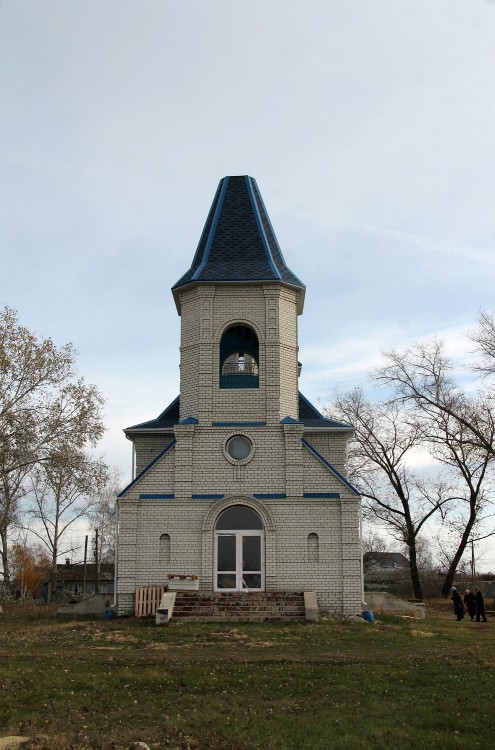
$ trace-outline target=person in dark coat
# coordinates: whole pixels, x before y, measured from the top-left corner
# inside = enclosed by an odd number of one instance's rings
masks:
[[[476,613],[476,598],[475,593],[469,590],[466,590],[463,600],[464,604],[468,611],[471,621],[473,621]]]
[[[462,599],[460,594],[457,590],[455,586],[451,588],[452,594],[451,599],[453,600],[454,612],[456,616],[458,621],[464,619],[464,607]]]
[[[478,587],[475,588],[476,610],[476,621],[480,623],[480,617],[482,617],[483,622],[487,622],[485,611],[483,594]]]

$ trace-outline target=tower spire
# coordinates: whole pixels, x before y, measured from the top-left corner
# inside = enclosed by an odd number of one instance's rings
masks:
[[[286,264],[274,232],[256,182],[251,176],[225,176],[220,182],[195,254],[191,267],[172,288],[176,303],[179,308],[178,290],[190,285],[205,283],[266,283],[275,282],[290,286],[299,290],[299,313],[302,309],[305,286]]]

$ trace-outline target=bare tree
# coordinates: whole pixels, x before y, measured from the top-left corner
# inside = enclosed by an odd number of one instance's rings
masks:
[[[94,507],[98,496],[108,479],[108,468],[101,460],[88,458],[82,451],[55,452],[50,459],[37,466],[33,471],[31,476],[32,504],[29,512],[33,522],[29,530],[42,541],[48,550],[51,561],[51,595],[53,599],[56,590],[58,557],[67,553],[69,549],[62,549],[62,543],[67,530],[78,520],[89,515]]]
[[[22,467],[7,473],[0,468],[0,534],[1,556],[4,581],[8,585],[11,579],[10,570],[9,547],[9,534],[14,527],[20,527],[21,523],[20,504],[26,493],[25,482],[28,471],[27,467]],[[0,454],[0,461],[6,461],[5,453]]]
[[[349,393],[338,397],[331,410],[355,426],[355,438],[349,448],[349,466],[351,479],[360,490],[365,500],[364,513],[373,521],[384,526],[393,537],[408,548],[411,580],[415,597],[423,599],[421,580],[418,567],[417,540],[429,520],[442,511],[451,498],[451,486],[441,478],[426,478],[411,468],[411,459],[413,452],[421,444],[421,432],[415,424],[406,422],[399,404],[385,402],[373,402],[366,399],[359,388]]]
[[[388,552],[389,545],[381,535],[374,529],[369,529],[363,536],[362,542],[363,560],[363,573],[367,574],[373,572],[377,569],[378,565],[377,561],[382,553]]]
[[[28,472],[33,466],[50,460],[54,451],[60,450],[60,446],[69,446],[73,449],[82,449],[86,444],[95,445],[102,435],[104,430],[101,414],[103,399],[94,385],[87,385],[82,378],[77,379],[74,363],[76,353],[71,343],[57,348],[51,339],[42,339],[20,324],[17,312],[6,306],[0,313],[0,531],[4,579],[9,583],[8,550],[9,530],[18,517],[19,503],[25,492],[25,482]]]
[[[116,510],[117,496],[123,487],[122,472],[114,467],[109,469],[107,481],[100,489],[95,499],[95,503],[90,514],[90,520],[94,528],[99,530],[99,558],[102,563],[112,563],[114,560],[116,536]]]
[[[481,388],[473,395],[466,392],[458,386],[453,377],[453,364],[446,355],[443,342],[433,341],[417,344],[403,352],[391,351],[385,355],[386,362],[376,375],[378,380],[392,387],[394,402],[403,404],[408,410],[408,421],[415,424],[422,433],[422,438],[436,460],[457,472],[459,490],[455,507],[456,516],[457,542],[451,556],[442,590],[443,595],[447,595],[479,514],[489,500],[488,490],[492,477],[491,467],[495,456],[495,413],[493,396],[487,388]]]
[[[481,310],[478,316],[478,324],[476,329],[469,334],[469,338],[474,342],[476,346],[475,350],[481,357],[481,362],[475,364],[474,369],[486,375],[495,375],[495,315],[486,311]]]
[[[389,551],[389,543],[374,529],[370,528],[363,536],[362,545],[364,555],[365,553],[383,553]]]
[[[416,538],[416,547],[417,565],[423,579],[423,574],[431,574],[437,568],[434,562],[434,558],[432,550],[432,543],[430,535],[424,534]],[[407,548],[404,547],[405,554],[407,554]]]
[[[470,440],[471,432],[457,419],[442,411],[422,413],[421,409],[417,417],[426,444],[435,460],[455,472],[459,492],[455,498],[456,502],[451,504],[448,510],[452,551],[442,588],[442,595],[447,596],[453,583],[456,571],[463,556],[470,538],[483,510],[490,501],[490,491],[493,487],[492,466],[494,458],[490,451]]]
[[[385,353],[385,364],[377,372],[375,377],[380,382],[392,388],[395,402],[402,403],[432,419],[436,419],[440,413],[455,420],[464,428],[463,437],[464,442],[478,446],[495,457],[495,447],[493,439],[495,431],[495,400],[491,390],[485,388],[480,390],[474,395],[469,395],[458,386],[453,377],[453,364],[446,355],[443,342],[434,340],[424,343],[418,343],[402,352],[393,349]]]

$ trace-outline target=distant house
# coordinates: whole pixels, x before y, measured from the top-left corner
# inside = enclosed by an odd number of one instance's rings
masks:
[[[98,567],[98,575],[96,575],[96,565],[92,563],[85,566],[81,563],[73,564],[67,559],[65,563],[57,566],[57,579],[55,600],[60,601],[66,601],[77,600],[95,593],[97,580],[98,578],[98,593],[114,594],[114,563],[101,563]],[[43,588],[43,598],[46,602],[51,600],[51,583],[48,576]]]
[[[365,575],[373,575],[409,569],[409,561],[402,553],[384,552],[366,552],[363,557],[363,568]]]

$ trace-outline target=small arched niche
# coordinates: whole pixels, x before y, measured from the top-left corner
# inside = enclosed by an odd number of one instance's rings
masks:
[[[170,534],[165,533],[160,536],[159,543],[159,560],[161,565],[167,565],[170,563],[171,549],[171,545]]]
[[[319,541],[318,534],[313,532],[309,534],[307,538],[308,556],[308,561],[314,563],[319,562]]]
[[[259,388],[259,344],[257,336],[254,330],[247,325],[236,324],[229,327],[223,334],[220,344],[220,388],[228,389],[233,388]]]

